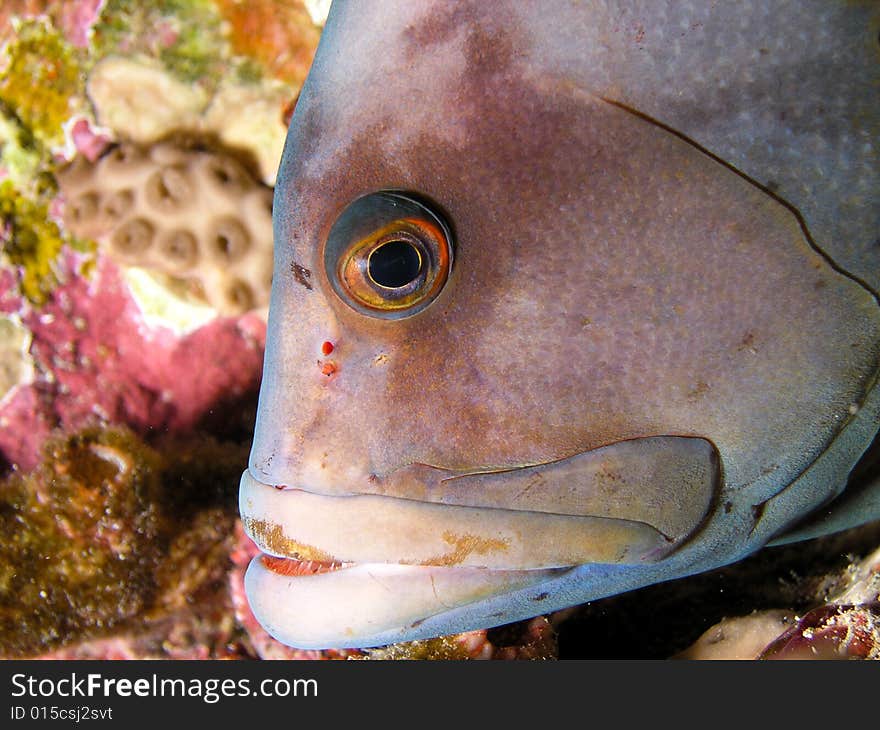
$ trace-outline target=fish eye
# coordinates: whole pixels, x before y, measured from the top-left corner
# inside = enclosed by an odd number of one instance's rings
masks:
[[[437,297],[448,279],[453,257],[451,232],[442,216],[427,203],[408,194],[396,191],[379,191],[356,199],[344,209],[331,228],[324,249],[325,270],[335,292],[349,306],[362,314],[387,319],[405,318],[423,310]]]

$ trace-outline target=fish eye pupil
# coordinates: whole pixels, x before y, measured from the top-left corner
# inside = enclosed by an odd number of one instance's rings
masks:
[[[399,288],[411,283],[419,275],[422,265],[422,258],[417,248],[407,241],[399,240],[391,240],[379,246],[370,254],[368,262],[368,270],[370,278],[381,287],[390,288]]]

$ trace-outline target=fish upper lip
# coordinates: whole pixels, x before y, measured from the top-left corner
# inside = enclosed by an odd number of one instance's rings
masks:
[[[330,482],[332,471],[317,468],[317,464],[287,472],[265,472],[266,477],[292,477],[309,480],[308,474],[314,474],[315,486],[275,481],[275,489],[297,489],[330,497],[369,495],[418,504],[487,510],[496,521],[500,510],[520,517],[529,514],[600,518],[648,525],[679,546],[697,531],[710,514],[723,482],[718,448],[707,438],[692,435],[656,434],[621,440],[545,461],[494,468],[453,469],[414,461],[364,479],[364,471],[354,473],[354,483],[338,485]],[[264,485],[258,468],[250,475]]]
[[[261,482],[245,471],[241,477],[240,512],[245,529],[262,551],[274,556],[329,563],[379,563],[514,570],[563,568],[585,563],[653,563],[673,548],[666,536],[647,523],[615,518],[441,504],[372,494],[332,496]]]

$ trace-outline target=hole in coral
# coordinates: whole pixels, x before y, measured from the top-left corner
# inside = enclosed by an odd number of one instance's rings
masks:
[[[111,243],[113,250],[119,254],[128,258],[139,259],[142,253],[146,251],[152,244],[154,236],[154,228],[146,219],[139,218],[130,221],[121,226],[112,236]]]
[[[89,220],[95,217],[97,213],[99,204],[99,196],[94,192],[88,192],[81,195],[72,202],[69,211],[70,220],[74,223],[81,223]]]
[[[191,233],[185,230],[178,229],[172,232],[164,238],[160,246],[163,256],[170,260],[171,264],[176,267],[188,267],[195,263],[198,258],[198,246],[195,236]]]
[[[252,291],[249,285],[242,281],[237,280],[227,287],[225,296],[227,304],[232,308],[239,311],[245,311],[251,309],[254,304],[254,299]]]
[[[246,177],[244,173],[232,160],[224,159],[213,159],[208,169],[211,177],[216,183],[225,188],[240,188],[244,187]]]
[[[138,162],[144,158],[144,153],[138,147],[128,144],[122,144],[112,149],[103,159],[110,163],[110,167],[128,167]]]
[[[116,220],[120,219],[131,210],[134,200],[133,192],[129,189],[124,189],[111,194],[105,201],[102,210],[103,214],[108,218],[112,220]]]
[[[229,262],[239,259],[249,248],[251,243],[250,236],[240,222],[232,218],[224,218],[217,222],[213,229],[212,243],[215,253],[223,260]]]
[[[184,169],[177,167],[167,167],[157,172],[148,180],[146,188],[147,200],[154,207],[165,212],[179,209],[188,205],[193,197],[193,188]]]
[[[58,175],[59,182],[63,185],[67,180],[76,180],[81,179],[92,174],[92,165],[87,158],[82,155],[77,155],[67,164],[59,170]]]

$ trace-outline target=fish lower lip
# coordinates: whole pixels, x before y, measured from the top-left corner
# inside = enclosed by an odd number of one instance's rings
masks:
[[[333,496],[317,494],[298,489],[280,489],[260,482],[245,470],[240,483],[240,512],[245,530],[263,552],[273,556],[326,564],[358,563],[473,568],[507,571],[551,569],[589,563],[646,563],[661,558],[673,548],[666,536],[646,523],[620,519],[516,510],[448,505],[375,495]]]
[[[284,563],[294,562],[285,558],[273,563],[276,559],[261,555],[253,559],[245,575],[245,587],[249,604],[255,616],[268,633],[286,645],[308,649],[320,649],[374,646],[436,635],[430,628],[422,635],[423,625],[443,614],[496,596],[530,588],[555,577],[565,570],[501,571],[474,568],[456,568],[386,564],[350,564],[331,571],[292,577]]]

